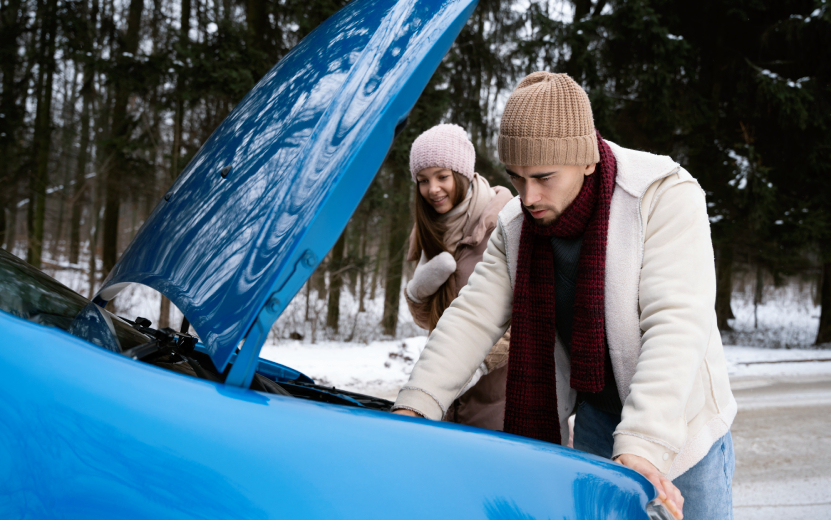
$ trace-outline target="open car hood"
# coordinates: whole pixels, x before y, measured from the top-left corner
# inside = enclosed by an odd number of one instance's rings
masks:
[[[140,283],[156,289],[174,302],[190,321],[219,371],[223,370],[242,340],[246,339],[226,382],[243,385],[252,377],[259,351],[272,324],[337,240],[380,167],[392,143],[396,127],[402,123],[473,10],[477,0],[356,0],[339,11],[305,38],[254,87],[210,137],[156,207],[107,278],[95,301],[102,305],[130,283]]]

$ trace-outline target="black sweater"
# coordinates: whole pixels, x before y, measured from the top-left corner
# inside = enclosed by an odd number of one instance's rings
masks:
[[[555,325],[557,330],[569,356],[572,337],[572,328],[574,313],[574,306],[576,291],[576,281],[582,237],[575,239],[563,239],[551,236],[550,241],[553,250],[555,273]],[[612,414],[620,414],[622,408],[612,368],[607,344],[605,359],[605,380],[603,390],[595,393],[583,392],[578,393],[578,401],[585,401],[597,409]]]

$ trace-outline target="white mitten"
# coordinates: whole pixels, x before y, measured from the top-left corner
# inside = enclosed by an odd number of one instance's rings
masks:
[[[476,385],[481,378],[489,372],[486,366],[483,361],[473,374],[470,379],[460,391],[457,395],[457,398],[463,395],[474,386]]]
[[[407,294],[410,299],[417,303],[421,303],[435,293],[456,270],[456,263],[454,257],[448,252],[443,252],[427,262],[424,253],[422,253],[421,260],[416,268],[412,279],[407,286]]]

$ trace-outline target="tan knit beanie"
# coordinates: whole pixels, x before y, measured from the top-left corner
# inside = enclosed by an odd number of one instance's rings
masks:
[[[599,162],[599,153],[590,102],[586,93],[569,75],[539,71],[531,74],[523,79],[508,99],[502,116],[498,141],[499,160],[506,165],[534,166],[539,165],[585,165]]]

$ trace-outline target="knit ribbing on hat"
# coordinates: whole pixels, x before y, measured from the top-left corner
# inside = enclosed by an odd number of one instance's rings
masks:
[[[431,128],[420,135],[413,143],[410,153],[410,167],[412,178],[415,183],[417,173],[426,168],[433,167],[447,168],[463,175],[469,180],[473,180],[475,159],[475,150],[464,129],[456,124],[441,124]]]
[[[590,102],[584,90],[566,74],[556,74],[540,71],[531,74],[524,78],[508,99],[502,116],[498,141],[499,160],[504,164],[526,166],[547,165],[584,165],[597,163],[600,159]]]

